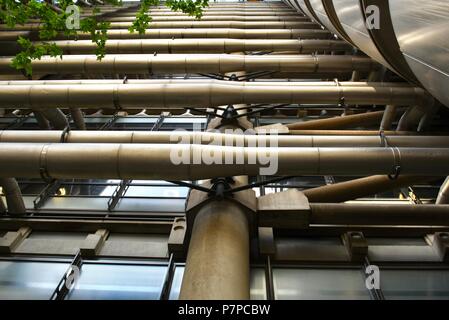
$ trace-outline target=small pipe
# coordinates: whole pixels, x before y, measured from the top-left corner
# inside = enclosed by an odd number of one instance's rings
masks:
[[[396,106],[391,105],[387,105],[380,125],[380,130],[384,131],[387,130],[391,130],[393,121],[396,119],[397,113]]]
[[[368,112],[359,114],[342,116],[333,117],[333,118],[313,120],[303,122],[299,122],[291,123],[286,125],[289,129],[298,130],[306,130],[310,129],[312,130],[335,129],[342,129],[358,127],[377,124],[380,122],[384,115],[384,111],[377,111],[375,112]]]
[[[422,117],[425,113],[425,110],[420,106],[414,106],[407,109],[402,116],[399,121],[397,128],[398,131],[416,131],[420,121]]]
[[[39,110],[43,116],[47,119],[54,129],[61,130],[62,130],[67,127],[68,127],[69,124],[67,119],[63,112],[58,108],[47,109],[41,108]]]
[[[86,124],[85,124],[83,112],[78,108],[70,108],[70,110],[71,116],[76,126],[79,130],[86,130]]]
[[[50,124],[49,122],[42,113],[41,110],[35,109],[33,109],[33,113],[36,120],[40,129],[45,130],[50,130]]]
[[[16,179],[7,177],[0,177],[0,184],[3,188],[3,192],[5,196],[8,208],[8,213],[14,215],[21,214],[25,214],[26,210],[21,191]]]
[[[385,175],[376,175],[328,185],[327,185],[309,189],[303,191],[304,195],[308,198],[309,202],[329,203],[336,202],[342,202],[372,195],[382,192],[411,185],[422,182],[431,181],[436,179],[436,177],[426,177],[420,176],[400,175],[395,179],[391,179]]]

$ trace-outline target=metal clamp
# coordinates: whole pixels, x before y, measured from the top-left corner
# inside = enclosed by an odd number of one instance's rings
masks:
[[[394,157],[394,161],[395,163],[392,168],[392,171],[389,175],[388,173],[388,178],[391,180],[396,180],[399,176],[401,171],[400,158],[400,152],[398,148],[396,147],[389,147],[392,149]],[[397,157],[396,154],[395,150],[397,151],[398,155]]]
[[[68,141],[67,140],[68,134],[69,134],[71,129],[70,130],[70,125],[69,125],[65,127],[62,132],[61,135],[60,139],[60,143],[64,143]]]

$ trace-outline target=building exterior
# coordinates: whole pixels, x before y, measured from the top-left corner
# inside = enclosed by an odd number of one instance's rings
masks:
[[[449,5],[437,0],[406,7],[403,1],[289,1],[211,2],[200,21],[160,6],[151,9],[151,27],[143,36],[126,31],[137,10],[133,1],[120,9],[104,6],[105,20],[112,22],[105,58],[100,62],[91,53],[94,46],[87,34],[79,34],[79,41],[57,40],[65,52],[63,59],[47,57],[33,62],[33,78],[28,80],[10,66],[11,57],[18,50],[12,42],[19,35],[37,39],[30,24],[10,30],[0,25],[0,134],[0,299],[259,299],[263,300],[286,299],[449,299],[449,179],[448,53]],[[381,32],[359,23],[377,12],[367,5],[381,6]],[[408,21],[419,13],[421,24]],[[359,10],[345,14],[353,4]]]

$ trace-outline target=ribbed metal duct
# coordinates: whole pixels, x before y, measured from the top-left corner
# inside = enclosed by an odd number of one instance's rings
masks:
[[[16,177],[39,178],[43,175],[59,179],[73,178],[124,179],[191,180],[228,176],[257,175],[260,168],[268,168],[266,174],[287,175],[358,175],[389,174],[394,172],[399,165],[401,174],[439,175],[449,175],[449,148],[400,148],[394,147],[370,148],[246,148],[205,145],[157,144],[95,144],[1,143],[0,148],[0,177]]]
[[[78,73],[101,74],[119,74],[146,73],[153,74],[176,73],[223,73],[241,71],[267,71],[307,73],[333,73],[337,74],[351,72],[355,70],[362,71],[370,71],[379,66],[372,59],[363,57],[338,55],[316,55],[310,56],[288,55],[266,55],[262,56],[252,55],[204,54],[180,54],[158,55],[108,55],[99,61],[95,55],[69,55],[62,58],[45,56],[38,60],[32,60],[33,74],[65,74]],[[0,58],[0,74],[13,74],[20,72],[11,66],[12,58]]]
[[[417,0],[396,0],[392,1],[378,0],[301,0],[301,6],[308,16],[355,45],[371,57],[402,76],[409,81],[422,84],[425,88],[444,104],[449,105],[447,90],[449,86],[449,65],[447,57],[449,50],[449,41],[447,35],[449,31],[449,3],[444,0],[421,1]],[[373,12],[368,10],[372,5],[377,6],[379,15],[379,28],[368,28],[366,22]]]
[[[162,144],[208,144],[212,142],[230,146],[270,146],[271,141],[281,147],[383,147],[386,139],[389,145],[399,147],[430,148],[449,148],[449,136],[414,136],[386,135],[382,137],[378,136],[312,135],[281,135],[271,136],[269,130],[266,135],[228,134],[209,132],[190,132],[186,131],[164,132],[126,131],[71,131],[65,136],[64,143],[139,143]],[[55,130],[51,131],[17,130],[0,130],[0,143],[34,143],[38,142],[56,143],[61,141],[62,131]]]
[[[106,53],[111,54],[124,54],[139,53],[143,54],[166,53],[230,53],[250,51],[291,51],[299,53],[312,53],[318,51],[347,51],[349,48],[345,42],[336,40],[253,40],[227,39],[138,39],[130,40],[108,40],[105,46]],[[95,51],[96,44],[88,40],[79,40],[77,41],[53,41],[67,54],[89,54]],[[9,42],[5,41],[0,51],[1,55],[14,55],[22,50],[16,42]]]
[[[143,35],[136,32],[132,33],[127,30],[116,29],[107,31],[108,39],[159,39],[182,38],[219,38],[242,39],[330,39],[331,35],[327,30],[317,29],[249,29],[227,28],[203,28],[199,29],[174,28],[170,29],[147,29]],[[29,38],[31,40],[37,40],[39,31],[0,31],[0,41],[14,41],[20,36]],[[89,33],[84,33],[81,32],[77,33],[77,40],[89,40],[91,37]],[[65,35],[61,34],[54,39],[57,40],[68,40]]]
[[[0,107],[17,108],[48,108],[67,107],[90,108],[88,107],[122,109],[139,107],[164,108],[197,106],[202,108],[233,104],[262,103],[277,103],[300,104],[312,103],[327,104],[338,104],[344,100],[347,104],[422,105],[428,102],[428,94],[420,88],[408,86],[397,86],[387,83],[363,83],[346,85],[345,83],[290,83],[286,85],[282,82],[273,85],[262,82],[258,83],[252,83],[224,81],[195,82],[186,80],[179,82],[154,82],[150,84],[122,84],[70,85],[59,84],[33,85],[22,84],[18,85],[0,85]]]

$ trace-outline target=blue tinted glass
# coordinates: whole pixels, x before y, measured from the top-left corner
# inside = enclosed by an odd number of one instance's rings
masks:
[[[42,299],[49,299],[68,268],[70,264],[62,263],[27,262],[0,261],[0,300],[19,299],[33,300]]]
[[[68,299],[92,300],[98,299],[105,300],[125,299],[140,300],[154,300],[159,298],[161,292],[166,270],[165,266],[126,265],[100,264],[84,264],[81,269],[80,277],[75,286],[68,294]]]

